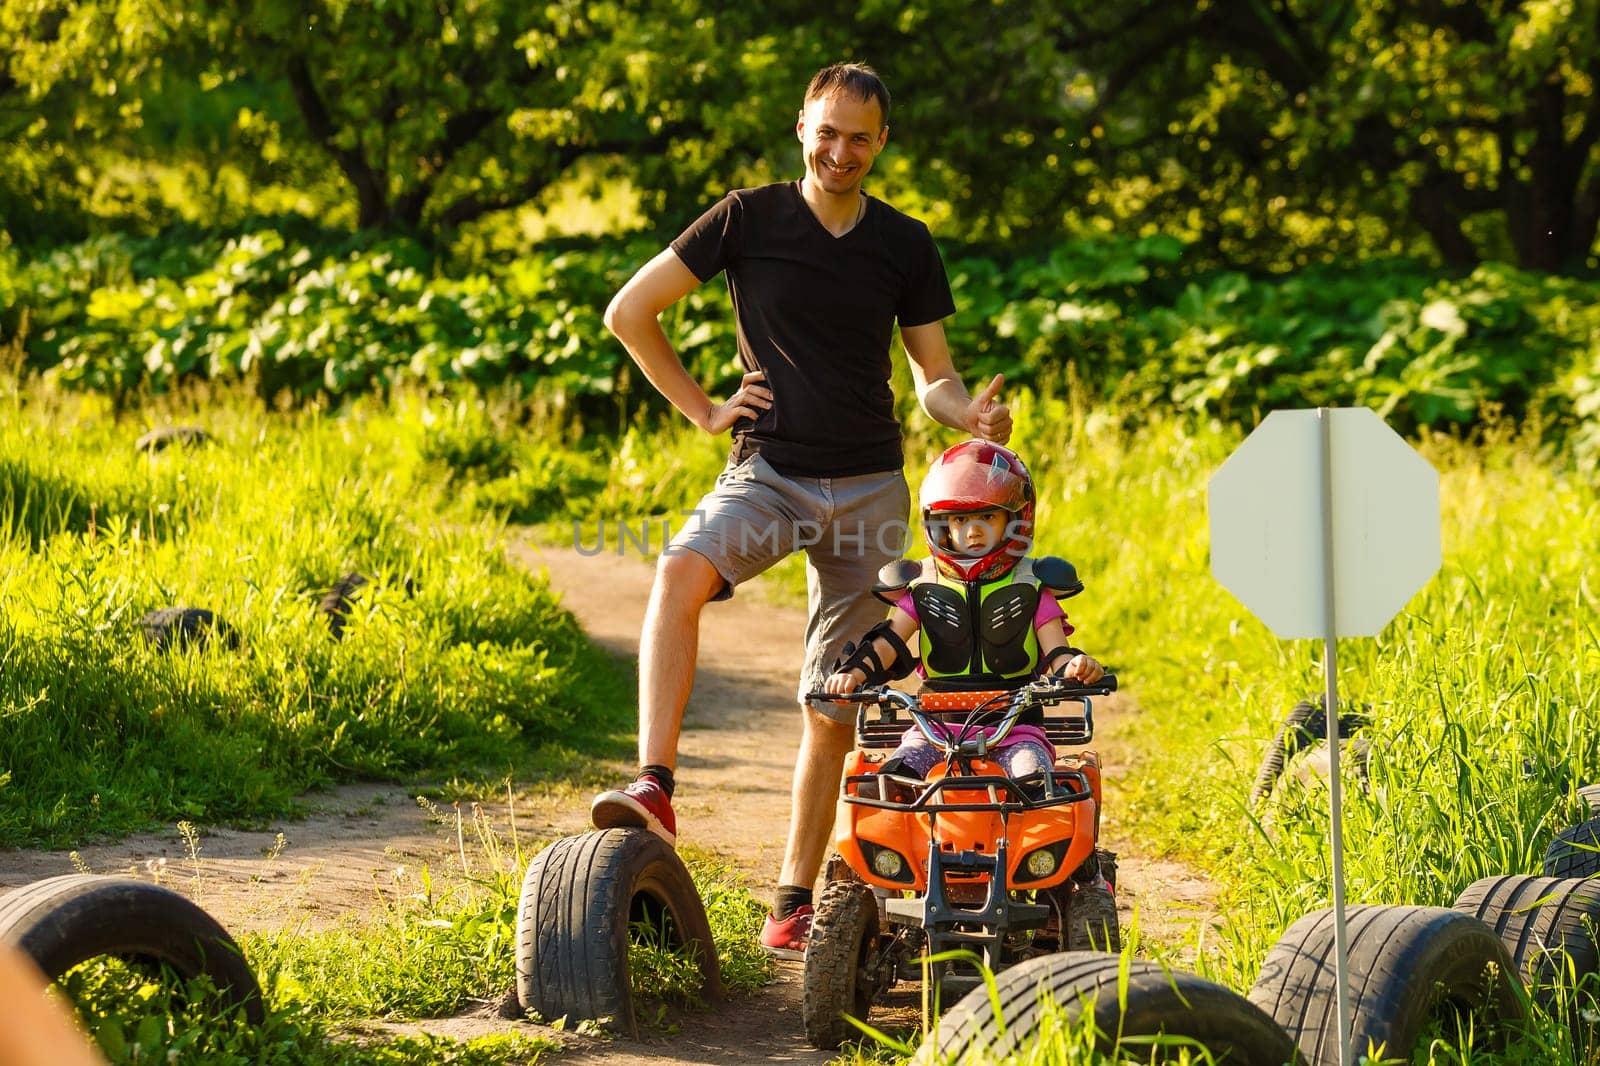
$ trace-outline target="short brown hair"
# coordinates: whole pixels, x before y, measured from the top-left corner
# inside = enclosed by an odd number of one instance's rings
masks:
[[[876,100],[880,108],[882,125],[887,126],[890,112],[890,94],[875,70],[866,64],[854,63],[842,63],[828,66],[818,71],[811,80],[803,99],[803,106],[818,98],[839,93],[847,93],[862,101]]]

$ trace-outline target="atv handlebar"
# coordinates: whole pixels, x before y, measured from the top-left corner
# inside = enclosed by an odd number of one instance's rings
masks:
[[[1119,683],[1115,674],[1106,672],[1099,681],[1089,684],[1053,675],[1042,677],[1014,691],[1006,704],[1016,704],[1019,696],[1032,697],[1021,701],[1025,705],[1048,705],[1068,699],[1105,695],[1116,691]],[[920,697],[884,686],[869,686],[847,693],[838,694],[819,691],[807,693],[807,701],[893,705],[910,711],[920,711]]]
[[[968,717],[958,727],[956,736],[935,728],[928,715],[935,713],[922,707],[920,696],[881,686],[863,688],[849,693],[835,694],[823,691],[808,693],[807,700],[892,706],[906,710],[917,728],[932,745],[948,753],[983,756],[1009,733],[1025,710],[1071,700],[1081,701],[1085,707],[1083,741],[1092,736],[1091,696],[1105,695],[1117,690],[1117,675],[1108,673],[1092,685],[1048,674],[1010,692],[1001,692],[977,707],[960,711]],[[976,723],[976,715],[999,712],[1002,716],[991,735]],[[953,712],[945,711],[940,717],[953,717]]]

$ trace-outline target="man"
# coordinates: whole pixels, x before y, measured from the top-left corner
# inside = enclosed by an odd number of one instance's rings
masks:
[[[889,94],[871,67],[844,63],[820,70],[807,89],[796,127],[806,168],[802,180],[731,192],[639,271],[615,296],[604,319],[651,382],[691,422],[713,434],[732,430],[734,445],[728,466],[659,562],[640,641],[640,774],[632,785],[596,796],[591,813],[596,827],[645,826],[672,842],[677,831],[670,804],[680,725],[694,677],[700,609],[797,549],[808,552],[807,658],[799,687],[804,726],[792,788],[792,816],[777,898],[761,937],[764,948],[781,958],[801,958],[810,931],[813,886],[828,845],[844,756],[853,744],[853,709],[844,704],[807,705],[805,692],[820,690],[845,642],[883,618],[883,607],[869,592],[880,566],[898,555],[909,509],[899,426],[892,412],[890,344],[897,321],[923,410],[944,425],[1003,444],[1010,436],[1011,414],[997,399],[1001,376],[972,399],[953,369],[941,321],[955,310],[943,266],[925,225],[864,194],[861,185],[888,140]],[[748,370],[732,397],[715,403],[691,377],[661,329],[657,316],[692,290],[725,270],[735,311],[741,362]]]

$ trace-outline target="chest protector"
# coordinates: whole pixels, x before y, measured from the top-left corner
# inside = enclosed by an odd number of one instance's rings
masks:
[[[919,637],[923,665],[928,678],[989,676],[1006,680],[1031,678],[1037,672],[1039,649],[1033,623],[1042,589],[1031,559],[1022,560],[1007,574],[997,580],[966,582],[940,576],[931,566],[909,589],[921,623]]]

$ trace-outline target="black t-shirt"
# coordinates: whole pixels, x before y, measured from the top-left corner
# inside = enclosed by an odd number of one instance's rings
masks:
[[[869,196],[862,220],[842,237],[834,237],[811,212],[796,181],[731,192],[672,242],[673,250],[702,283],[725,270],[736,316],[739,355],[746,370],[764,370],[774,405],[755,419],[741,419],[733,428],[736,461],[758,452],[779,472],[796,476],[837,477],[902,469],[901,431],[892,409],[890,344],[896,319],[904,327],[930,323],[952,314],[954,305],[942,262],[926,225]]]

